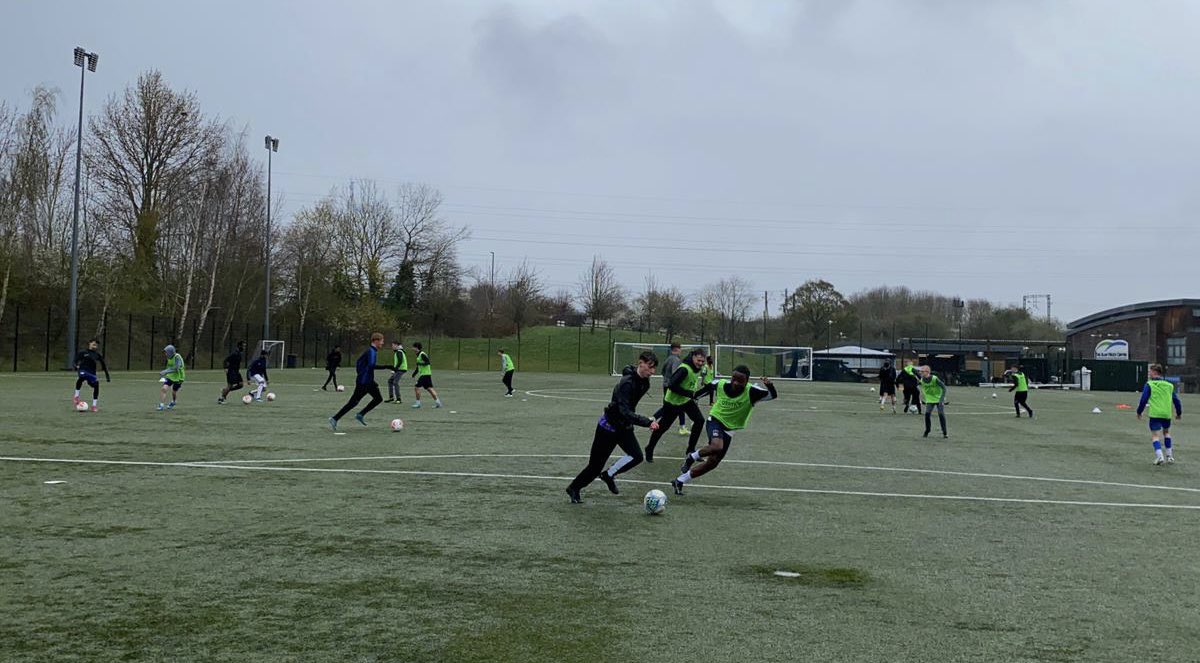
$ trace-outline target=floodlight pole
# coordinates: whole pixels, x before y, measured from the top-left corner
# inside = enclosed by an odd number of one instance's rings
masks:
[[[264,141],[268,156],[268,173],[266,211],[265,265],[264,322],[263,336],[265,341],[270,335],[271,273],[271,248],[272,234],[271,211],[272,204],[271,195],[271,189],[272,153],[278,151],[279,140],[267,134]]]
[[[78,284],[78,239],[80,206],[82,135],[85,74],[89,70],[95,72],[98,60],[98,54],[89,52],[77,46],[74,50],[74,62],[81,70],[80,98],[77,137],[77,145],[71,249],[71,269],[68,312],[67,351],[65,358],[65,368],[69,369],[73,368],[73,359],[77,350]]]

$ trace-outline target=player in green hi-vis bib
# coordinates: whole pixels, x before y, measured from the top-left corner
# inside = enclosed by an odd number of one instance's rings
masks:
[[[1174,462],[1172,437],[1170,432],[1172,411],[1174,411],[1174,418],[1178,421],[1182,415],[1182,406],[1175,389],[1175,385],[1163,378],[1164,371],[1162,364],[1152,364],[1149,368],[1149,379],[1143,389],[1137,412],[1137,418],[1141,420],[1144,411],[1149,408],[1149,426],[1152,436],[1152,442],[1155,452],[1155,465]]]
[[[183,357],[178,353],[174,345],[166,345],[163,350],[166,357],[166,368],[160,372],[162,386],[160,390],[160,402],[157,408],[160,412],[165,409],[173,409],[176,405],[177,394],[185,379],[185,365]],[[170,403],[167,403],[167,395],[169,391],[171,395]]]
[[[1029,383],[1027,378],[1023,371],[1023,366],[1019,365],[1014,368],[1006,371],[1006,375],[1014,382],[1009,391],[1014,392],[1014,406],[1017,418],[1021,418],[1021,407],[1023,406],[1028,413],[1029,418],[1034,418],[1034,413],[1027,402],[1029,391]]]
[[[925,424],[924,437],[928,437],[931,430],[931,418],[932,412],[936,407],[943,438],[948,438],[945,410],[947,390],[945,383],[937,376],[932,373],[931,369],[928,365],[924,365],[919,368],[921,377],[919,384],[924,405]]]
[[[423,346],[419,341],[412,345],[417,350],[416,367],[412,374],[418,378],[414,386],[415,402],[412,407],[421,408],[421,389],[424,388],[434,399],[434,408],[441,408],[443,404],[433,386],[431,362],[428,354],[423,351]]]
[[[732,441],[733,432],[744,429],[748,423],[754,406],[759,403],[777,398],[777,391],[768,377],[762,376],[762,386],[750,385],[750,369],[744,365],[739,365],[734,370],[730,378],[711,382],[696,393],[696,398],[712,393],[716,394],[716,400],[710,411],[707,426],[709,442],[706,446],[688,454],[681,468],[682,474],[670,483],[675,494],[682,495],[684,485],[716,468],[725,456]]]
[[[696,392],[704,385],[700,380],[701,370],[705,363],[706,353],[701,347],[692,350],[671,376],[664,375],[664,381],[667,387],[658,421],[667,423],[653,432],[645,449],[645,460],[653,463],[653,455],[657,444],[677,416],[687,416],[692,422],[688,444],[687,453],[694,452],[704,428],[704,418],[695,400]]]
[[[898,380],[902,388],[904,397],[903,410],[907,413],[914,409],[919,415],[922,411],[920,401],[920,380],[915,363],[911,358],[908,362],[898,374]]]
[[[714,359],[711,355],[706,357],[706,363],[701,375],[701,385],[706,385],[717,379],[716,374]],[[708,393],[709,404],[712,405],[714,401],[714,393]]]
[[[507,389],[505,396],[509,398],[513,397],[512,379],[515,372],[515,364],[504,348],[497,350],[500,357],[502,380]]]
[[[400,381],[408,371],[408,361],[402,343],[397,340],[392,342],[392,348],[393,352],[391,369],[392,373],[388,380],[388,399],[383,402],[387,403],[402,403],[400,387]]]

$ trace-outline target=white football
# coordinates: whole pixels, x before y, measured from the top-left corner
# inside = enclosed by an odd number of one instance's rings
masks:
[[[272,392],[268,392],[265,398],[269,401],[273,401],[276,399],[276,395]]]
[[[393,431],[400,431],[404,428],[404,423],[401,418],[397,418],[390,421],[390,426]]]
[[[241,399],[243,403],[248,405],[252,403],[253,401],[253,397],[249,394],[245,394]]]
[[[998,398],[997,394],[994,391],[991,396],[993,399]]]
[[[343,392],[345,391],[345,387],[343,385],[339,385],[336,387],[336,391],[339,392]]]
[[[662,490],[654,489],[646,493],[643,503],[645,511],[651,515],[657,515],[662,513],[665,509],[667,502],[667,496]]]
[[[908,412],[912,413],[916,413],[918,410],[917,406],[913,405],[910,405],[907,410]]]
[[[89,407],[86,402],[81,400],[75,404],[75,409],[80,412],[84,412],[88,411]]]

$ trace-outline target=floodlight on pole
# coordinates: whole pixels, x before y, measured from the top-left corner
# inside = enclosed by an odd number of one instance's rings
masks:
[[[77,136],[76,171],[75,177],[71,248],[71,270],[68,313],[67,348],[65,359],[67,369],[73,368],[73,361],[77,347],[78,289],[78,242],[80,201],[84,88],[85,75],[87,71],[95,72],[99,55],[77,46],[74,50],[74,64],[81,69],[80,97]]]
[[[271,255],[272,228],[271,221],[271,184],[272,154],[278,151],[279,140],[267,134],[264,140],[264,146],[268,153],[268,173],[266,211],[265,267],[264,327],[263,332],[263,339],[270,337],[271,274],[271,267],[270,263]]]

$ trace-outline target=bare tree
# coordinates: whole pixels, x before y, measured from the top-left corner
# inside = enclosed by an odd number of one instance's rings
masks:
[[[722,279],[712,286],[714,297],[714,303],[725,324],[724,335],[730,340],[734,339],[737,324],[746,317],[754,301],[750,291],[750,284],[740,277],[735,275]]]
[[[149,275],[158,248],[161,222],[176,210],[219,144],[221,132],[216,124],[206,120],[193,93],[172,91],[158,70],[140,75],[136,84],[127,88],[122,95],[111,97],[98,116],[91,118],[87,152],[88,164],[97,185],[105,194],[112,212],[124,221],[131,245],[134,264]]]
[[[584,314],[591,319],[591,328],[593,333],[599,320],[611,320],[624,306],[625,291],[617,281],[614,270],[599,256],[595,256],[589,268],[581,275],[578,285],[578,296]]]
[[[522,328],[526,326],[535,314],[542,298],[542,286],[540,278],[536,270],[524,260],[512,271],[506,285],[504,295],[504,302],[509,318],[514,324],[518,341],[520,341]]]

